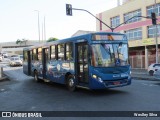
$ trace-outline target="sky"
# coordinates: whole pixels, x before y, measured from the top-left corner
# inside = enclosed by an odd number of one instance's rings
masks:
[[[17,39],[38,40],[39,40],[38,27],[38,12],[34,10],[39,10],[40,35],[40,39],[42,40],[42,26],[44,26],[44,17],[45,19],[45,27],[46,39],[50,39],[48,38],[53,37],[60,39],[67,38],[71,36],[79,30],[94,31],[96,30],[96,19],[86,12],[82,11],[73,10],[73,16],[67,16],[66,13],[66,4],[71,4],[73,8],[85,9],[89,11],[95,15],[102,12],[117,6],[117,0],[0,0],[0,42],[10,42],[17,41]]]

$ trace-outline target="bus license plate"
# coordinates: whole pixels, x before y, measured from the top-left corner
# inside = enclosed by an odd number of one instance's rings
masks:
[[[121,82],[118,81],[114,82],[114,85],[119,85],[120,83]]]

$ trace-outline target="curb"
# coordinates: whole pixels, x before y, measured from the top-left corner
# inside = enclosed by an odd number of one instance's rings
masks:
[[[8,75],[7,77],[4,73],[2,78],[0,78],[0,82],[4,81],[9,80]]]
[[[132,77],[132,79],[139,80],[143,80],[156,81],[160,81],[160,78],[157,78],[153,77],[155,78],[151,78],[139,77]]]

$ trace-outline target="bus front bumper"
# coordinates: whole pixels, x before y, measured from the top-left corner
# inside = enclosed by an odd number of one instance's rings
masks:
[[[103,89],[110,88],[121,87],[126,86],[131,84],[131,79],[133,78],[129,77],[128,78],[115,80],[105,80],[101,81],[103,80],[99,81],[98,80],[91,78],[93,79],[91,84],[90,87],[92,89]]]

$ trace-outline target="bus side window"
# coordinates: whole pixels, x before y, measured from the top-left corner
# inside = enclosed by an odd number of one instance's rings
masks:
[[[42,48],[38,48],[38,60],[40,60],[41,62],[42,58]]]
[[[67,42],[66,47],[65,51],[66,49],[65,54],[66,54],[65,57],[66,55],[66,60],[73,60],[73,44],[72,43],[68,43]]]
[[[56,46],[54,45],[53,44],[50,48],[50,56],[51,60],[56,60]]]
[[[32,56],[32,60],[37,60],[37,49],[33,49],[32,54],[33,52]]]
[[[30,52],[30,58],[32,61],[32,57],[33,55],[32,56],[33,52],[32,49]]]
[[[28,59],[27,51],[24,51],[24,56],[23,54],[24,58],[24,62],[25,60],[27,63]]]
[[[64,60],[64,44],[59,44],[58,47],[58,60]]]

